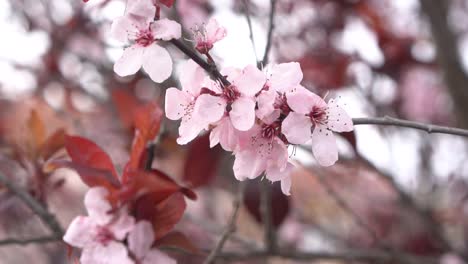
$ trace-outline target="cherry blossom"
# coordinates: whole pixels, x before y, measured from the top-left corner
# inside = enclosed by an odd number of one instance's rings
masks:
[[[134,218],[128,215],[124,214],[119,215],[110,213],[112,207],[106,199],[108,192],[105,188],[99,187],[94,187],[89,190],[85,196],[84,203],[89,216],[79,216],[74,219],[68,228],[63,238],[64,241],[75,247],[82,248],[82,253],[80,258],[81,264],[111,264],[111,263],[134,264],[133,260],[128,255],[127,248],[122,242],[130,231],[134,226]]]
[[[181,68],[180,79],[182,90],[175,88],[170,88],[166,91],[165,104],[165,109],[166,115],[169,119],[174,120],[182,119],[179,129],[179,137],[176,141],[180,144],[186,144],[195,138],[202,130],[207,128],[210,123],[218,121],[224,113],[224,109],[217,107],[210,107],[216,104],[216,98],[206,94],[201,94],[206,75],[201,67],[191,60],[188,60]]]
[[[241,131],[246,131],[253,127],[255,120],[255,107],[256,103],[254,97],[263,87],[266,81],[265,75],[253,65],[249,65],[243,69],[241,73],[236,73],[234,78],[227,77],[232,80],[231,85],[223,87],[215,85],[210,88],[215,92],[213,93],[207,93],[206,96],[200,99],[205,108],[215,112],[216,113],[226,110],[233,127]],[[218,119],[217,121],[223,116],[221,115]],[[216,118],[212,118],[212,122]],[[209,114],[208,116],[213,116]]]
[[[169,264],[175,264],[176,261],[161,251],[157,249],[152,249],[152,245],[154,241],[154,232],[151,224],[147,221],[139,221],[134,227],[128,236],[128,246],[136,260],[136,263],[141,264],[150,264],[154,263]]]
[[[294,112],[291,112],[282,123],[282,132],[290,143],[297,144],[302,144],[312,139],[312,151],[319,164],[323,166],[331,166],[337,161],[338,157],[337,145],[332,131],[338,132],[353,131],[353,124],[351,119],[348,115],[337,103],[334,99],[330,100],[327,104],[323,99],[309,91],[301,89],[296,92],[291,93],[287,95],[287,103]]]
[[[207,54],[213,47],[215,42],[222,40],[227,34],[226,29],[218,24],[217,19],[210,19],[207,24],[194,30],[194,36],[196,44],[196,50],[203,54]]]
[[[156,10],[151,0],[137,0],[135,1],[129,1],[125,15],[114,20],[112,24],[111,31],[112,36],[118,40],[123,42],[128,41],[132,43],[130,47],[126,48],[121,56],[114,65],[114,71],[120,76],[126,76],[134,74],[142,67],[148,74],[153,81],[160,83],[169,78],[172,72],[172,60],[168,52],[163,48],[156,44],[157,40],[163,40],[167,41],[173,39],[181,38],[181,26],[177,22],[167,19],[162,19],[157,21],[153,21]]]

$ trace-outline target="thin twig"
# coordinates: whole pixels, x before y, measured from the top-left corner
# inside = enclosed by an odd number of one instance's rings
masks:
[[[63,230],[61,226],[56,219],[54,215],[50,213],[33,197],[27,192],[21,188],[12,183],[8,178],[1,174],[0,175],[0,184],[4,185],[8,189],[26,204],[33,212],[39,216],[42,220],[49,228],[52,232],[55,237],[60,237],[64,234]]]
[[[272,43],[272,37],[275,26],[274,19],[275,21],[276,9],[276,5],[277,1],[275,0],[271,0],[270,14],[269,17],[269,25],[268,29],[267,42],[264,55],[262,62],[263,65],[267,65],[269,61],[269,54],[271,49]]]
[[[243,0],[244,10],[245,16],[248,24],[249,32],[249,37],[252,45],[255,58],[257,65],[259,61],[256,49],[255,39],[254,38],[252,23],[250,13],[249,5],[247,1],[248,0]]]
[[[11,238],[0,240],[0,246],[19,245],[37,244],[54,242],[61,241],[61,237],[54,235],[50,236],[46,236],[34,238],[24,239]]]
[[[271,188],[271,183],[267,180],[261,181],[260,206],[260,210],[262,218],[262,221],[264,225],[264,241],[266,250],[270,252],[275,252],[277,249],[277,244],[276,233],[273,225],[272,218],[272,211]]]
[[[445,134],[457,135],[459,136],[468,137],[468,130],[457,128],[441,126],[416,122],[386,116],[379,118],[352,118],[354,125],[375,125],[394,126],[412,128],[424,131],[430,134],[434,133]]]
[[[221,237],[216,245],[204,262],[204,264],[209,264],[214,263],[217,257],[221,252],[226,241],[227,241],[231,234],[235,232],[237,218],[239,211],[243,198],[245,187],[245,182],[239,182],[238,190],[233,202],[233,209],[231,217],[229,218],[229,222],[224,231]]]
[[[376,263],[391,263],[392,261],[395,263],[400,263],[404,262],[414,264],[434,264],[439,263],[439,257],[426,257],[413,255],[401,252],[396,253],[394,252],[390,253],[382,250],[362,250],[356,249],[356,250],[337,252],[296,252],[289,250],[279,250],[275,252],[263,251],[233,252],[226,252],[218,255],[218,258],[221,258],[225,260],[236,261],[259,259],[264,259],[268,257],[278,257],[298,261],[305,261],[307,262],[319,260],[358,261]]]

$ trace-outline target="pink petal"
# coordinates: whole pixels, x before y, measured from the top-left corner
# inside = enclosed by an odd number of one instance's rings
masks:
[[[154,241],[154,233],[152,225],[148,221],[142,220],[137,223],[129,234],[128,237],[128,244],[129,248],[134,255],[139,259],[143,259],[148,253]]]
[[[205,28],[206,30],[206,34],[209,42],[212,43],[216,42],[222,39],[226,36],[227,32],[226,33],[226,28],[219,26],[219,25],[216,19],[210,19],[208,23]]]
[[[257,97],[256,96],[258,109],[256,111],[256,116],[261,119],[269,115],[275,110],[274,105],[277,94],[277,92],[271,89],[267,91],[262,91]]]
[[[177,120],[183,117],[186,113],[188,106],[194,98],[189,94],[176,88],[170,88],[166,90],[165,103],[165,112],[168,119],[173,120]]]
[[[143,67],[153,81],[157,83],[161,83],[170,77],[172,72],[172,60],[169,54],[166,49],[161,47],[156,44],[153,44],[145,48],[144,52],[143,61]]]
[[[338,132],[343,132],[352,131],[353,129],[353,124],[352,120],[349,116],[344,109],[339,106],[338,105],[335,100],[331,99],[328,104],[327,112],[328,118],[328,127],[332,130]]]
[[[235,153],[235,159],[233,168],[235,176],[237,180],[242,181],[246,179],[253,179],[259,176],[265,170],[266,166],[266,161],[258,155],[256,151],[251,149],[246,150]]]
[[[159,250],[155,249],[149,251],[144,259],[143,258],[142,264],[176,264],[177,262],[166,254]]]
[[[131,39],[133,34],[131,33],[137,32],[137,30],[132,23],[131,19],[125,16],[121,16],[123,17],[119,17],[114,20],[111,26],[111,30],[110,32],[112,37],[121,42],[125,42],[130,39]]]
[[[295,62],[288,63],[284,63],[271,66],[271,76],[269,79],[270,88],[276,91],[285,92],[289,89],[293,87],[298,86],[302,80],[303,74],[299,63]]]
[[[303,114],[292,112],[283,120],[281,128],[282,133],[284,134],[289,142],[293,144],[303,144],[310,140],[312,133],[311,131],[312,127],[311,119]]]
[[[151,28],[152,32],[153,32],[155,39],[161,39],[167,41],[173,39],[179,39],[181,36],[181,25],[178,23],[174,21],[167,19],[162,19],[152,23]]]
[[[96,187],[89,189],[85,196],[84,201],[85,206],[87,210],[89,217],[93,219],[97,224],[102,225],[109,223],[113,216],[113,215],[109,213],[112,208],[110,204],[107,199],[109,193],[106,188],[100,187]]]
[[[126,14],[130,15],[131,16],[135,16],[142,20],[146,21],[148,23],[153,20],[156,13],[156,8],[153,4],[151,0],[129,0],[131,1],[127,1],[127,5]]]
[[[305,89],[301,89],[291,93],[286,93],[287,103],[292,110],[298,113],[303,114],[309,114],[314,106],[326,108],[326,103],[322,98],[315,94]]]
[[[289,196],[290,195],[290,191],[292,183],[291,176],[288,176],[281,180],[281,189],[283,193],[284,194]]]
[[[97,229],[97,225],[90,217],[78,216],[71,222],[63,238],[66,243],[75,247],[82,248],[91,243],[96,233]]]
[[[219,143],[224,150],[229,151],[234,151],[238,144],[238,137],[237,132],[230,121],[228,117],[224,116],[217,124],[212,130],[210,136],[210,147],[213,147]]]
[[[338,159],[338,151],[335,138],[332,131],[328,130],[325,126],[317,126],[314,130],[312,136],[312,151],[318,163],[322,166],[330,166],[334,164]]]
[[[253,99],[244,97],[240,97],[231,105],[232,109],[229,113],[230,118],[232,123],[235,128],[241,131],[246,131],[250,129],[254,125],[255,121],[255,103]]]
[[[193,118],[198,118],[201,123],[205,123],[207,125],[214,123],[220,120],[223,116],[225,111],[226,105],[226,101],[218,96],[214,96],[207,94],[201,94],[197,99],[195,103],[194,110]]]
[[[181,83],[182,90],[190,93],[194,96],[198,96],[200,92],[201,86],[206,76],[204,70],[197,64],[192,60],[187,60],[179,69],[179,79]]]
[[[134,264],[133,259],[132,261],[128,255],[127,248],[121,243],[116,242],[112,241],[104,246],[100,244],[96,244],[96,245],[84,248],[81,255],[80,260],[81,264]]]
[[[238,89],[244,95],[252,97],[256,95],[263,87],[266,82],[266,78],[265,74],[261,71],[254,65],[249,65],[242,70],[242,74],[237,77],[233,82],[233,83]]]
[[[275,138],[272,140],[266,142],[270,144],[264,144],[266,149],[264,152],[263,156],[267,159],[267,167],[276,167],[281,171],[282,171],[287,167],[289,155],[287,149],[286,145],[279,138]]]
[[[128,76],[134,74],[141,68],[143,61],[143,55],[145,48],[135,44],[125,49],[122,55],[116,62],[114,65],[114,72],[118,75],[123,77]]]
[[[187,144],[188,143],[198,136],[199,133],[206,128],[206,125],[201,124],[198,119],[194,118],[193,119],[190,114],[190,116],[183,117],[181,123],[179,127],[179,138],[176,140],[178,144],[183,145]]]
[[[115,239],[120,241],[125,239],[126,235],[133,229],[135,224],[135,220],[132,216],[124,214],[122,214],[116,219],[108,226],[109,230],[114,234]]]

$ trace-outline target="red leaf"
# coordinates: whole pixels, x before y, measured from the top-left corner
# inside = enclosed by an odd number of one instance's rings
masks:
[[[31,136],[32,150],[35,156],[36,155],[40,147],[43,143],[46,138],[46,129],[42,119],[40,117],[37,111],[35,110],[31,110],[30,116],[28,120],[28,128],[31,133]]]
[[[72,160],[72,163],[74,167],[83,169],[88,168],[93,170],[102,172],[101,174],[96,175],[92,173],[91,174],[85,173],[84,175],[80,175],[85,183],[91,186],[90,184],[94,185],[100,185],[105,183],[102,181],[107,181],[111,185],[116,186],[120,185],[114,166],[109,156],[98,146],[93,142],[85,138],[74,136],[65,136],[65,147]]]
[[[156,102],[152,102],[145,105],[135,110],[134,115],[135,132],[135,136],[134,140],[132,144],[132,148],[130,157],[130,161],[126,164],[125,172],[129,171],[139,169],[144,169],[141,167],[144,163],[144,154],[147,143],[155,138],[159,131],[162,118],[163,112]],[[124,178],[126,180],[128,175],[125,173]]]
[[[58,160],[47,163],[47,170],[55,169],[63,167],[69,168],[75,170],[79,175],[83,182],[90,187],[101,186],[107,188],[111,193],[120,187],[120,183],[114,176],[110,171],[88,167],[89,166],[84,166],[77,163],[63,160]]]
[[[157,241],[156,242],[156,246],[159,247],[167,247],[181,249],[189,253],[196,254],[200,254],[200,250],[194,245],[186,235],[180,232],[176,231],[175,231],[166,235]]]
[[[221,150],[218,146],[214,148],[209,148],[209,134],[196,138],[190,145],[186,159],[183,178],[184,182],[186,182],[192,187],[197,187],[207,185],[214,179],[217,168],[218,162],[221,157]]]
[[[288,198],[283,194],[281,190],[280,184],[280,182],[272,183],[271,189],[272,201],[271,205],[272,207],[272,221],[274,226],[277,227],[284,221],[289,212],[290,207]],[[260,212],[260,182],[256,181],[248,181],[244,198],[244,203],[246,206],[249,213],[260,223],[262,223],[262,218]]]
[[[186,208],[186,203],[183,195],[179,193],[176,193],[171,196],[162,202],[157,205],[153,216],[152,223],[155,230],[155,238],[156,240],[162,237],[171,231],[174,227],[181,219]]]
[[[64,129],[60,129],[56,131],[52,134],[52,135],[48,137],[42,145],[40,151],[39,156],[43,158],[45,161],[47,160],[54,154],[59,150],[64,147],[65,143],[65,138],[66,134]]]
[[[129,130],[133,128],[134,124],[134,113],[135,109],[139,106],[139,102],[133,94],[124,89],[117,89],[112,91],[112,99],[115,106],[120,119],[124,127]]]
[[[159,0],[160,2],[170,8],[170,6],[171,8],[174,2],[174,0]]]

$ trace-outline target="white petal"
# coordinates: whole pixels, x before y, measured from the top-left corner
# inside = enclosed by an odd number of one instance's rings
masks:
[[[129,234],[128,239],[128,244],[129,248],[132,252],[138,259],[142,259],[149,251],[154,241],[154,233],[153,228],[150,222],[143,220],[137,223]]]
[[[289,142],[293,144],[303,144],[310,140],[312,134],[311,130],[312,128],[312,124],[310,118],[302,114],[292,112],[283,120],[281,130],[286,137]]]
[[[271,67],[271,77],[269,80],[270,88],[277,91],[284,92],[293,87],[299,85],[303,78],[303,74],[299,63],[295,62],[291,62],[289,63],[284,63],[275,65]]]
[[[121,243],[116,242],[112,241],[106,245],[97,244],[91,247],[86,247],[82,252],[80,259],[81,264],[134,264],[133,259],[132,261],[128,255],[127,248]]]
[[[170,88],[166,90],[165,105],[165,112],[168,119],[173,120],[177,120],[185,116],[188,108],[193,99],[192,96],[187,93],[176,88]]]
[[[114,72],[118,75],[123,77],[131,75],[136,73],[141,68],[143,61],[143,53],[145,48],[141,46],[135,44],[125,49],[122,55],[116,62],[114,65]]]
[[[261,71],[254,65],[249,65],[244,68],[241,75],[236,78],[233,83],[237,88],[243,95],[252,97],[256,95],[263,87],[266,82],[266,78],[265,74]]]
[[[128,17],[124,16],[120,17],[119,17],[114,20],[111,26],[111,30],[110,32],[112,37],[121,42],[125,42],[130,39],[131,39],[133,34],[131,33],[137,32],[137,30],[134,26],[132,22]]]
[[[232,123],[235,128],[241,131],[246,131],[250,129],[254,125],[255,121],[255,103],[253,99],[245,97],[239,97],[232,105],[232,109],[229,113],[230,118]]]
[[[223,116],[225,112],[226,104],[225,100],[218,96],[214,96],[207,94],[201,94],[197,99],[195,103],[193,118],[199,118],[201,123],[205,123],[207,125],[214,123],[220,120]]]
[[[169,40],[173,39],[177,39],[181,37],[181,25],[178,23],[174,21],[167,19],[163,19],[156,21],[151,25],[151,29],[155,37],[155,39],[160,39],[168,41]]]
[[[112,219],[113,215],[109,213],[112,207],[107,199],[107,195],[110,193],[105,188],[101,187],[96,187],[89,189],[85,196],[84,201],[85,206],[87,210],[88,214],[94,221],[100,225],[104,225],[108,223]]]
[[[161,47],[156,44],[153,44],[145,48],[143,60],[143,67],[153,81],[157,83],[161,83],[170,77],[172,72],[172,60],[169,54],[166,49]]]
[[[198,96],[204,80],[206,76],[207,76],[202,68],[192,60],[187,60],[179,69],[179,78],[183,91],[186,91],[190,93],[194,96]]]
[[[321,126],[317,126],[314,130],[312,136],[312,151],[318,163],[322,166],[330,166],[334,164],[338,159],[338,151],[335,138],[332,131],[329,130],[325,127]]]
[[[286,93],[287,103],[290,108],[294,111],[303,114],[308,114],[312,111],[313,107],[319,107],[326,108],[326,103],[322,98],[315,94],[305,89],[301,89],[291,93]]]
[[[96,233],[98,227],[96,223],[90,217],[78,216],[71,222],[63,238],[66,243],[75,247],[82,248],[91,243]]]
[[[335,100],[334,101],[333,99],[329,101],[327,110],[328,120],[328,127],[332,130],[338,132],[343,132],[352,131],[353,129],[353,124],[352,120],[349,116],[344,109],[339,106],[338,105]]]

